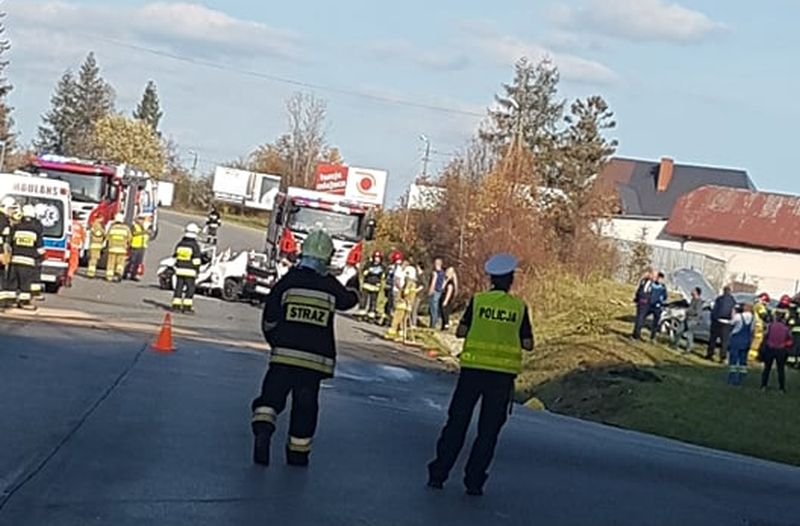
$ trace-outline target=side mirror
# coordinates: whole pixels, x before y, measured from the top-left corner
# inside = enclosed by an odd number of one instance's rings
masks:
[[[365,229],[365,241],[372,241],[375,239],[376,229],[376,221],[372,219],[367,222]]]

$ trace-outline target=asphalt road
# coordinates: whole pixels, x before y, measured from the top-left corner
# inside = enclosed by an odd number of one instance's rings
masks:
[[[343,357],[336,378],[323,388],[321,424],[309,470],[295,470],[281,465],[281,442],[275,443],[275,464],[266,470],[250,464],[249,403],[257,391],[265,368],[256,307],[203,298],[197,302],[198,315],[175,317],[177,353],[162,355],[148,349],[170,297],[153,286],[156,262],[169,254],[186,218],[164,214],[161,235],[147,254],[147,279],[139,284],[79,280],[75,287],[49,299],[36,315],[11,311],[0,320],[0,525],[219,525],[226,524],[391,525],[494,524],[723,525],[786,526],[800,524],[800,470],[553,415],[517,409],[505,429],[485,498],[466,498],[457,473],[443,493],[425,489],[425,472],[455,378],[416,355],[384,345],[373,332],[343,318],[337,327]],[[221,245],[260,248],[261,232],[223,226]]]

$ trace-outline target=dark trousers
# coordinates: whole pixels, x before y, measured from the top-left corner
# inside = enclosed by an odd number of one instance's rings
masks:
[[[172,305],[174,307],[193,308],[193,297],[195,293],[196,285],[196,281],[194,277],[189,277],[177,276],[176,283]]]
[[[718,321],[712,321],[710,329],[710,336],[707,349],[706,358],[710,359],[714,356],[718,339],[720,342],[720,360],[724,361],[727,355],[732,326]]]
[[[440,311],[442,322],[441,328],[444,330],[449,327],[450,322],[450,318],[452,311],[452,303],[448,304],[449,305],[444,305],[443,299],[440,304]]]
[[[762,358],[764,363],[761,386],[766,387],[768,386],[773,363],[777,364],[777,367],[779,386],[781,390],[785,390],[786,386],[785,375],[785,370],[788,359],[788,352],[784,349],[776,349],[765,347],[762,354]]]
[[[20,304],[27,304],[31,302],[32,298],[32,286],[39,281],[41,272],[37,266],[33,266],[17,264],[11,264],[9,271],[7,289],[13,293],[16,293],[16,298]]]
[[[493,458],[499,434],[507,419],[514,385],[514,375],[468,369],[462,369],[448,412],[448,420],[436,445],[436,459],[431,462],[428,467],[431,480],[442,482],[446,481],[464,444],[465,439],[472,417],[475,405],[481,400],[481,407],[478,426],[478,434],[472,448],[466,468],[464,482],[468,488],[482,489],[488,477],[488,469]]]
[[[145,253],[145,249],[132,249],[126,266],[123,275],[123,279],[132,279],[137,278],[139,269],[143,262]]]
[[[365,310],[374,317],[377,313],[377,306],[379,291],[366,291],[365,298]]]
[[[275,364],[270,366],[263,381],[261,395],[251,403],[254,414],[258,408],[268,408],[274,411],[275,416],[280,415],[286,407],[288,397],[291,393],[292,402],[289,429],[290,438],[287,444],[287,450],[291,451],[292,440],[310,443],[317,429],[319,405],[319,396],[320,384],[324,377],[321,373],[303,368],[285,365]],[[266,433],[272,433],[276,426],[267,422],[253,422],[253,434]]]
[[[643,327],[644,329],[646,319],[649,311],[649,304],[636,303],[636,314],[634,327],[633,334],[633,338],[637,339],[641,339],[641,334]]]

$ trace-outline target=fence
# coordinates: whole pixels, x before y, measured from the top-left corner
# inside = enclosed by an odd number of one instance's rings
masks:
[[[678,270],[687,268],[700,272],[715,288],[720,289],[726,281],[727,264],[724,260],[715,258],[702,254],[671,248],[656,246],[651,246],[652,255],[651,262],[652,266],[668,276]],[[638,243],[615,239],[614,241],[617,247],[619,256],[619,262],[615,276],[619,281],[629,281],[628,271],[631,265],[633,254],[633,248]]]

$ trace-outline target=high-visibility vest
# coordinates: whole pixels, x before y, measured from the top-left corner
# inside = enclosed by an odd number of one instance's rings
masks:
[[[108,232],[108,249],[110,254],[126,254],[128,249],[128,245],[131,234],[128,226],[121,223],[115,223]]]
[[[475,295],[472,304],[472,319],[460,357],[461,367],[518,375],[522,369],[522,346],[519,335],[526,309],[523,301],[503,291],[492,291]]]
[[[130,245],[132,249],[142,249],[147,248],[148,235],[146,229],[141,225],[136,222],[133,226],[132,236]]]

